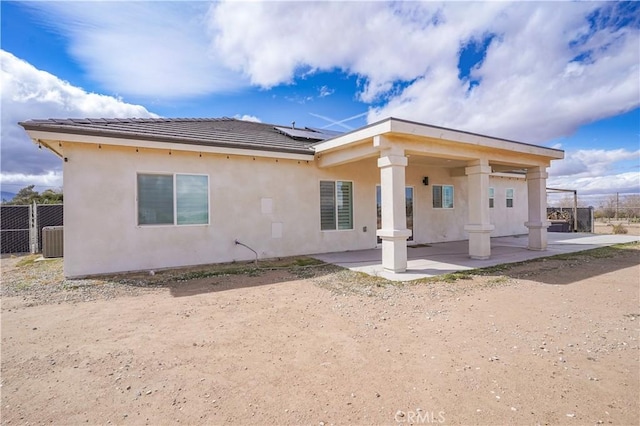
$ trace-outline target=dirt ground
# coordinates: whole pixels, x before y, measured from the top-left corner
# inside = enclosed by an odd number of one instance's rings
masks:
[[[302,424],[319,425],[342,424],[559,424],[576,425],[599,424],[639,425],[640,419],[640,288],[640,248],[635,245],[535,261],[464,279],[447,278],[410,284],[391,283],[334,268],[319,268],[307,276],[291,268],[256,272],[216,275],[146,287],[125,282],[107,285],[91,284],[92,291],[68,281],[43,294],[25,281],[25,269],[55,271],[61,263],[17,265],[15,259],[3,260],[1,395],[1,424]]]
[[[628,235],[640,236],[640,223],[631,223],[627,221],[622,221],[600,222],[596,221],[594,224],[594,233],[599,234],[613,234],[613,228],[614,224],[621,224],[626,230]]]

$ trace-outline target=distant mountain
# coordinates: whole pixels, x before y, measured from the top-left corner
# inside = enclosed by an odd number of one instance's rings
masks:
[[[17,194],[5,191],[1,191],[0,194],[0,201],[8,201],[12,200],[15,196]]]

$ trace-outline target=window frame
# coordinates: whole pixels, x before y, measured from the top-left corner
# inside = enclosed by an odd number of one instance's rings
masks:
[[[201,173],[169,172],[155,172],[138,171],[135,176],[135,219],[136,227],[144,228],[153,227],[181,227],[204,226],[210,226],[211,222],[211,197],[210,174]],[[139,215],[140,209],[140,195],[138,181],[138,177],[142,175],[151,176],[171,176],[173,187],[172,196],[173,218],[173,223],[157,223],[141,224]],[[182,224],[178,223],[178,193],[177,182],[178,176],[202,176],[206,177],[207,211],[207,219],[206,223],[186,223]]]
[[[494,208],[495,204],[495,188],[493,187],[489,187],[489,208]]]
[[[341,179],[320,179],[318,185],[319,193],[323,182],[329,182],[333,184],[333,201],[334,205],[333,212],[334,228],[322,229],[322,197],[320,192],[319,194],[320,229],[321,232],[328,232],[351,231],[355,230],[355,207],[354,203],[355,195],[355,186],[354,181]],[[351,188],[350,195],[351,204],[350,209],[350,228],[340,228],[339,218],[338,183],[349,183]]]
[[[436,184],[432,186],[432,209],[453,210],[455,207],[455,189],[454,185],[444,184]],[[445,188],[451,188],[451,206],[449,207],[445,206]],[[440,206],[436,206],[435,203],[436,198],[434,192],[436,190],[436,186],[440,188]]]
[[[505,202],[506,208],[513,208],[514,206],[515,192],[514,188],[507,188],[505,194]],[[511,203],[508,202],[511,201]]]

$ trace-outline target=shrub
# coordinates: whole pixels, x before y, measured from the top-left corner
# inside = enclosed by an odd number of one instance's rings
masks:
[[[613,225],[613,233],[616,234],[627,234],[628,232],[627,228],[622,224],[615,224],[617,225]]]

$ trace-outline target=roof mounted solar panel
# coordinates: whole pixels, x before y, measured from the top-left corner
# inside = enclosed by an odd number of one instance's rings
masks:
[[[321,133],[329,136],[330,137],[334,137],[343,134],[343,132],[339,131],[324,129],[312,127],[305,127],[305,129],[312,131]]]
[[[282,127],[273,127],[278,131],[292,138],[297,139],[302,139],[319,141],[331,138],[333,136],[328,134],[322,133],[315,131],[306,129],[302,129]]]

